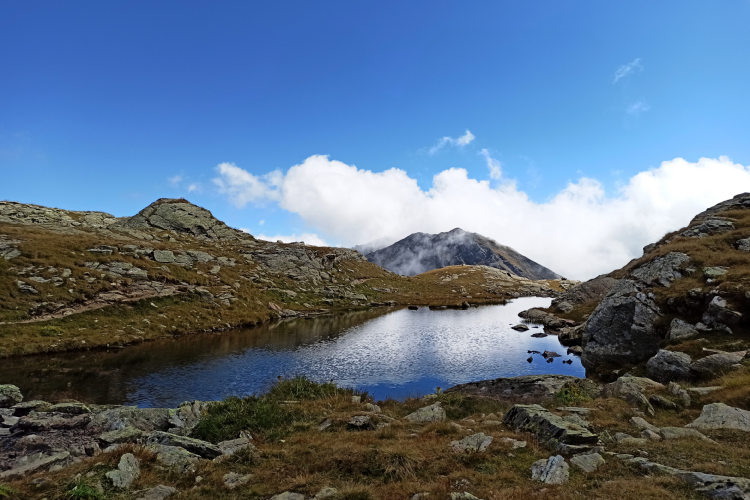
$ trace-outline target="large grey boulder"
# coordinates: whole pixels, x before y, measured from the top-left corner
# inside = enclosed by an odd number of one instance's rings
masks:
[[[577,467],[587,473],[594,472],[597,468],[605,463],[604,458],[600,454],[595,452],[596,453],[580,454],[576,455],[570,458],[570,462]]]
[[[146,432],[150,432],[156,430],[167,430],[173,424],[170,422],[171,410],[164,408],[141,408],[125,406],[110,409],[94,414],[91,419],[90,427],[98,430],[102,432],[126,428],[130,426]]]
[[[561,455],[557,455],[534,462],[531,468],[531,476],[532,480],[540,481],[547,484],[563,484],[568,482],[569,478],[569,466]]]
[[[655,380],[662,382],[668,382],[672,380],[680,380],[689,379],[691,375],[690,365],[692,360],[690,356],[686,353],[660,349],[646,364],[646,367],[648,376]]]
[[[604,372],[611,369],[618,369],[625,365],[645,361],[657,352],[661,339],[655,329],[655,324],[661,316],[660,310],[652,298],[640,291],[632,280],[621,280],[614,292],[602,300],[585,323],[582,340],[583,352],[581,359],[583,366],[596,372]]]
[[[690,366],[691,370],[696,376],[706,378],[713,378],[721,375],[736,368],[739,363],[746,357],[748,351],[738,351],[736,352],[719,352],[694,361]]]
[[[407,420],[414,423],[427,423],[444,421],[446,419],[446,415],[445,411],[442,407],[440,402],[418,409],[404,418]]]
[[[598,436],[585,427],[569,421],[558,415],[552,413],[540,405],[525,405],[515,404],[504,416],[503,423],[518,431],[532,432],[542,442],[557,448],[558,444],[570,445],[595,445],[598,441]]]
[[[712,403],[704,406],[700,416],[694,421],[688,425],[688,427],[711,430],[712,429],[731,429],[750,432],[750,411],[745,410],[729,406],[723,403]]]
[[[709,304],[702,318],[701,322],[710,327],[720,327],[723,325],[733,326],[740,322],[743,316],[740,312],[734,310],[730,307],[725,299],[719,296],[715,296]]]
[[[115,488],[124,489],[128,489],[137,478],[140,477],[140,462],[132,453],[127,453],[121,456],[117,469],[107,472],[106,476]]]
[[[156,461],[163,465],[175,473],[181,475],[195,472],[198,463],[201,457],[180,447],[155,444],[149,444],[148,449],[156,454]]]
[[[0,408],[9,408],[23,401],[23,396],[20,390],[17,386],[9,384],[0,385]]]
[[[677,341],[691,338],[696,336],[699,332],[695,326],[678,318],[674,318],[670,324],[669,330],[667,334],[667,339],[670,340]]]

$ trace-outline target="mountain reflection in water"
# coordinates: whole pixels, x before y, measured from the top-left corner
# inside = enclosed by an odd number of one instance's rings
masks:
[[[140,406],[175,406],[186,400],[215,400],[230,396],[264,392],[279,376],[305,375],[317,381],[333,380],[340,385],[367,391],[377,399],[418,396],[467,381],[526,374],[555,373],[583,376],[585,371],[576,357],[570,365],[561,363],[565,355],[548,364],[537,355],[532,363],[527,363],[527,350],[566,352],[554,335],[539,339],[529,336],[540,328],[518,333],[509,327],[519,322],[517,313],[527,308],[548,306],[550,298],[518,298],[506,305],[486,306],[464,310],[370,310],[310,319],[297,319],[217,334],[183,337],[175,340],[152,342],[113,351],[97,351],[4,360],[0,369],[0,382],[18,384],[27,399],[61,400],[72,399],[101,404],[136,404]]]

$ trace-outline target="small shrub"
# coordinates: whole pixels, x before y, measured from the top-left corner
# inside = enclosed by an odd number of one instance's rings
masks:
[[[16,498],[17,492],[9,486],[2,484],[0,484],[0,498],[6,499]]]
[[[93,486],[84,480],[80,479],[70,485],[63,497],[67,500],[102,500],[106,498],[103,493],[99,491]]]
[[[591,400],[591,396],[587,392],[581,385],[574,383],[567,383],[555,394],[554,399],[557,404],[568,406],[579,404]]]
[[[311,400],[334,396],[342,394],[347,395],[352,394],[353,391],[339,388],[333,383],[317,383],[303,376],[298,376],[293,378],[280,380],[270,389],[267,395],[269,398],[281,401],[288,400]]]
[[[61,336],[63,333],[63,329],[59,327],[53,326],[48,325],[41,328],[38,335],[45,337],[52,337]]]

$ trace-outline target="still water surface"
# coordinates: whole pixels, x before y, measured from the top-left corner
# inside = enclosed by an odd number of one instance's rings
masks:
[[[28,399],[57,400],[67,398],[99,403],[132,404],[147,407],[175,406],[186,400],[216,400],[232,395],[243,395],[263,392],[280,376],[305,375],[317,381],[335,381],[338,385],[366,391],[377,399],[419,396],[460,383],[507,376],[550,373],[585,376],[579,358],[566,355],[556,336],[534,338],[530,335],[543,329],[533,324],[528,332],[518,332],[509,328],[519,322],[518,312],[533,307],[547,307],[551,299],[531,297],[516,299],[505,305],[486,306],[462,310],[432,311],[428,309],[360,312],[313,319],[300,319],[249,329],[149,343],[112,352],[93,352],[6,360],[0,368],[0,380],[20,386]],[[559,352],[562,356],[549,364],[538,354],[528,363],[528,350]],[[573,359],[573,364],[562,364],[565,359]]]

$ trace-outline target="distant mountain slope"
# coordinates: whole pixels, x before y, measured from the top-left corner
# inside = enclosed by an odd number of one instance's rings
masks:
[[[367,260],[398,274],[409,276],[452,265],[484,265],[507,271],[529,279],[557,279],[559,275],[510,248],[476,233],[466,232],[458,227],[450,231],[437,234],[415,233],[389,246],[367,254]]]

